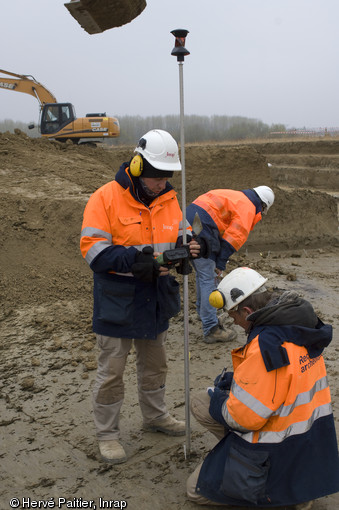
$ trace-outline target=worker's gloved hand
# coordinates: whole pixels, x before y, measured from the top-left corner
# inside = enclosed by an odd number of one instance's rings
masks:
[[[221,424],[225,427],[228,426],[222,415],[222,405],[228,398],[229,393],[222,390],[215,386],[214,390],[209,388],[208,393],[211,399],[210,398],[209,412],[213,419]]]
[[[214,382],[214,386],[224,391],[226,390],[228,391],[230,390],[233,378],[233,372],[227,372],[219,374],[215,379]]]
[[[210,244],[209,243],[207,239],[201,235],[197,236],[194,236],[195,241],[200,245],[200,252],[197,258],[207,258],[210,256],[211,252]]]
[[[150,246],[145,246],[142,251],[137,254],[135,258],[135,263],[131,267],[132,274],[137,278],[143,282],[150,283],[155,281],[159,275],[160,264],[154,259],[153,254],[154,249]]]

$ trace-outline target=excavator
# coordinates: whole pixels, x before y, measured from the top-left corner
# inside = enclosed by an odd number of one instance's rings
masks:
[[[79,143],[83,139],[96,139],[108,137],[118,137],[120,133],[119,121],[115,118],[106,116],[106,113],[99,113],[87,114],[85,118],[77,119],[73,105],[69,103],[58,103],[54,95],[50,92],[31,75],[21,75],[0,69],[0,73],[14,77],[10,78],[0,76],[0,88],[26,93],[36,97],[40,105],[40,117],[39,128],[43,137],[56,139],[62,141],[71,140],[75,143]],[[145,0],[71,0],[64,5],[75,19],[87,33],[92,34],[102,33],[106,30],[127,24],[140,15],[147,5]],[[33,123],[29,128],[35,128]]]
[[[87,33],[92,34],[101,33],[108,29],[121,26],[130,22],[140,14],[146,7],[146,0],[72,0],[64,4],[71,14],[78,22]]]
[[[70,140],[76,144],[91,141],[99,141],[100,139],[118,137],[120,134],[120,128],[118,119],[106,115],[106,113],[88,113],[85,118],[77,118],[75,112],[74,106],[70,103],[58,103],[54,95],[31,75],[22,75],[0,69],[0,88],[29,94],[33,96],[38,100],[40,107],[40,118],[39,127],[42,137],[55,139],[64,142]],[[30,124],[28,128],[35,128],[34,124]],[[5,78],[1,74],[7,75]]]

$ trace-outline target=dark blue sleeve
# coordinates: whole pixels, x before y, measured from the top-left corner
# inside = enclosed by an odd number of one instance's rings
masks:
[[[108,247],[104,250],[94,259],[90,265],[91,269],[95,272],[101,273],[102,272],[113,271],[121,273],[126,273],[131,271],[131,266],[135,261],[135,257],[138,252],[136,248],[132,247],[126,248],[120,245],[113,245]]]
[[[232,245],[226,241],[224,239],[220,238],[220,250],[217,256],[216,261],[216,267],[221,270],[224,270],[226,266],[228,260],[231,255],[236,251]]]
[[[224,426],[228,426],[222,414],[222,407],[224,403],[228,398],[229,393],[221,390],[215,386],[214,391],[210,390],[208,392],[210,399],[209,412],[213,419],[218,422]]]

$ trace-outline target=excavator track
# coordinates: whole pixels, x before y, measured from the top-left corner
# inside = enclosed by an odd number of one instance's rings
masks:
[[[64,4],[70,13],[87,33],[92,34],[101,33],[107,30],[115,27],[119,27],[128,23],[141,14],[147,5],[145,0],[73,0]]]

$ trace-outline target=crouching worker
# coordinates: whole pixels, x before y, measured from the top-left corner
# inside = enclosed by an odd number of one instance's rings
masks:
[[[313,500],[339,491],[339,473],[338,450],[329,389],[325,365],[322,353],[332,340],[332,327],[322,323],[315,313],[310,303],[300,297],[294,292],[286,291],[276,296],[265,288],[266,279],[251,268],[236,268],[220,282],[218,289],[211,294],[210,303],[219,308],[225,307],[236,325],[240,326],[246,331],[247,341],[245,345],[232,351],[233,372],[225,372],[215,379],[215,387],[192,398],[191,409],[196,419],[216,436],[219,442],[189,478],[187,484],[187,493],[190,500],[203,505],[220,503],[225,505],[271,507],[296,505],[295,508],[311,508]]]

